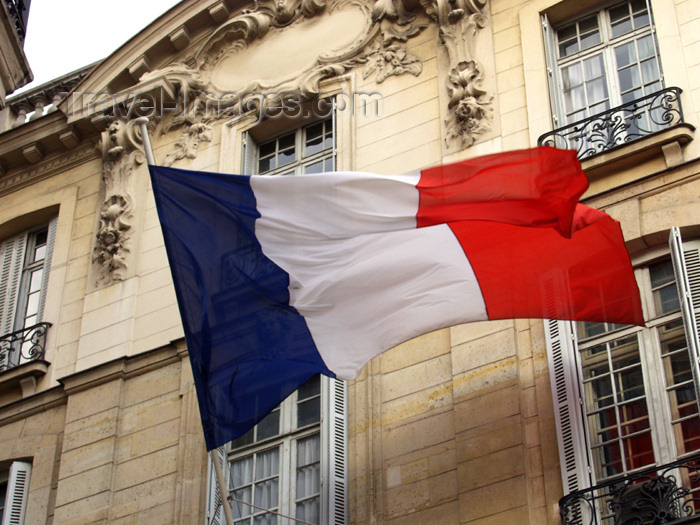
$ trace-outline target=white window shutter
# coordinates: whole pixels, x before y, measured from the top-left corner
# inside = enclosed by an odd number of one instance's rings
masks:
[[[24,524],[28,495],[30,477],[32,468],[30,463],[15,461],[10,468],[6,499],[6,505],[2,525],[20,525]]]
[[[207,508],[206,519],[206,525],[225,525],[225,518],[222,506],[223,500],[217,481],[215,470],[211,459],[212,455],[207,453],[208,461]],[[227,470],[226,451],[224,446],[217,448],[216,455],[224,472],[224,479],[228,480]]]
[[[255,143],[249,132],[245,131],[243,134],[241,162],[242,174],[246,175],[257,174],[257,168],[255,165],[255,161],[257,153],[257,148]]]
[[[47,238],[46,254],[44,262],[42,279],[40,303],[38,313],[38,320],[40,323],[43,319],[43,314],[46,297],[50,269],[51,265],[52,255],[55,243],[57,225],[58,221],[58,217],[54,217],[49,223],[48,227]]]
[[[680,298],[681,307],[689,353],[690,354],[698,401],[700,405],[700,259],[700,243],[690,243],[683,245],[679,229],[675,227],[671,231],[669,242],[676,281]]]
[[[548,354],[554,409],[564,493],[568,494],[574,491],[590,487],[592,483],[590,465],[581,400],[578,369],[575,352],[572,323],[563,321],[547,320],[545,324],[546,339],[549,350]]]
[[[7,240],[0,245],[0,335],[5,335],[13,331],[14,320],[16,307],[17,296],[20,284],[24,259],[26,244],[26,233]]]
[[[560,127],[565,123],[561,116],[565,114],[562,110],[564,105],[562,93],[559,87],[557,62],[556,41],[556,35],[546,14],[542,14],[541,18],[543,30],[544,45],[546,58],[546,65],[548,86],[549,90],[552,121],[555,128]]]
[[[343,525],[348,524],[347,511],[347,385],[345,381],[333,379],[329,379],[325,382],[327,395],[321,397],[324,398],[322,421],[322,443],[328,444],[324,447],[321,458],[322,480],[323,485],[322,522],[331,525]]]

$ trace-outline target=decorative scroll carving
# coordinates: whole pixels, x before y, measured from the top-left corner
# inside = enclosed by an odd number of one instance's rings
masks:
[[[440,42],[445,46],[449,59],[449,70],[446,82],[449,99],[448,106],[448,116],[445,123],[447,130],[446,143],[448,148],[454,145],[465,147],[471,146],[478,137],[492,129],[493,97],[482,86],[484,76],[481,66],[475,55],[476,40],[478,31],[486,26],[486,19],[481,12],[487,0],[436,0],[434,4],[422,3],[428,15],[435,18],[439,25]]]
[[[379,46],[369,54],[367,56],[367,63],[363,70],[363,78],[366,78],[376,71],[375,82],[380,83],[390,76],[408,73],[418,76],[422,71],[422,63],[420,59],[411,54],[401,45],[396,44],[385,48]]]
[[[141,164],[146,160],[140,148],[140,142],[134,122],[116,119],[111,122],[107,131],[103,132],[101,146],[103,161],[102,177],[105,190],[105,200],[100,210],[100,219],[92,261],[98,266],[96,285],[109,284],[122,280],[128,266],[127,261],[128,244],[131,227],[129,223],[133,210],[132,199],[128,192],[131,182],[131,175],[135,166]]]
[[[426,23],[418,23],[416,15],[408,11],[401,0],[380,0],[372,7],[364,0],[259,0],[253,10],[246,10],[221,26],[185,61],[145,74],[141,82],[162,78],[179,87],[179,103],[182,113],[168,118],[161,127],[161,133],[183,127],[182,135],[175,144],[175,150],[167,155],[166,162],[171,163],[184,158],[195,158],[200,144],[211,141],[210,124],[215,120],[251,113],[258,119],[270,106],[275,107],[283,97],[293,96],[300,103],[318,96],[321,81],[336,77],[355,67],[364,66],[363,76],[376,75],[376,81],[381,82],[390,76],[406,74],[419,75],[422,70],[421,60],[407,52],[405,44],[408,39],[418,34],[426,27]],[[290,71],[275,79],[241,79],[229,70],[237,65],[237,55],[265,37],[278,36],[291,29],[312,30],[304,23],[313,17],[326,16],[330,22],[335,15],[350,16],[353,22],[342,37],[342,46],[331,42],[312,60],[313,64],[295,72]]]
[[[97,283],[109,283],[122,280],[123,276],[123,271],[127,269],[126,254],[129,250],[126,245],[129,235],[131,226],[127,221],[131,214],[131,198],[127,195],[113,195],[103,203],[100,212],[100,224],[97,235],[97,241],[93,255],[93,262],[99,265]]]
[[[175,150],[167,154],[162,165],[170,166],[176,161],[185,158],[196,159],[200,142],[211,142],[212,138],[212,125],[200,122],[191,124],[184,129],[180,137],[175,144]]]

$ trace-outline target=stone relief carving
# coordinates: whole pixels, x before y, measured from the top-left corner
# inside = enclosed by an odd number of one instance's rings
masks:
[[[482,13],[487,0],[436,0],[431,4],[422,3],[428,14],[439,23],[440,42],[445,46],[449,61],[448,77],[446,81],[449,99],[448,106],[448,116],[446,121],[447,135],[445,139],[448,147],[455,146],[466,147],[471,146],[478,137],[492,129],[493,95],[488,93],[482,86],[484,76],[480,62],[476,59],[475,46],[478,31],[486,26],[486,19]]]
[[[131,226],[127,221],[131,214],[131,196],[115,194],[105,201],[100,210],[100,224],[96,236],[97,240],[93,255],[93,262],[98,265],[97,283],[103,283],[107,284],[123,279],[123,272],[127,267],[126,254],[130,249],[126,246],[129,236]]]
[[[179,106],[182,112],[169,118],[160,128],[161,134],[183,126],[182,135],[175,144],[175,150],[167,155],[166,162],[172,163],[184,158],[195,158],[201,142],[211,142],[211,123],[215,120],[246,114],[259,115],[269,107],[280,103],[281,98],[292,96],[300,103],[319,95],[321,81],[336,77],[355,67],[362,66],[365,79],[374,73],[379,84],[392,75],[420,75],[423,61],[407,51],[405,43],[428,25],[417,21],[418,17],[407,10],[401,0],[379,0],[373,5],[365,0],[258,0],[253,9],[247,10],[223,24],[191,55],[183,61],[141,76],[141,82],[164,78],[179,88]],[[290,71],[279,78],[254,78],[240,80],[241,85],[224,85],[237,76],[229,69],[236,66],[238,53],[255,45],[260,46],[264,37],[278,37],[290,29],[300,27],[308,20],[320,16],[331,17],[343,13],[353,12],[354,27],[336,32],[346,39],[339,45],[331,41],[316,53],[311,65],[299,71]],[[226,70],[226,76],[218,74],[218,70]]]
[[[130,222],[133,210],[133,200],[129,192],[132,172],[134,167],[145,162],[145,157],[141,149],[137,128],[132,121],[114,119],[102,135],[101,146],[103,163],[102,178],[105,190],[105,199],[99,211],[99,223],[92,260],[97,266],[97,274],[96,285],[106,285],[123,279],[124,272],[128,267],[127,253],[129,252]]]

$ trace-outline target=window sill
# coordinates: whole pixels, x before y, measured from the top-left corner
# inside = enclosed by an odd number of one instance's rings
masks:
[[[686,123],[682,123],[672,128],[634,141],[585,159],[580,163],[591,182],[596,181],[630,168],[634,166],[638,166],[652,159],[663,157],[666,169],[675,166],[683,162],[681,147],[694,139],[694,126]]]
[[[14,367],[0,374],[0,395],[5,396],[12,393],[16,393],[18,388],[21,389],[21,397],[24,398],[35,393],[37,379],[44,376],[48,371],[50,363],[44,360],[33,360]]]

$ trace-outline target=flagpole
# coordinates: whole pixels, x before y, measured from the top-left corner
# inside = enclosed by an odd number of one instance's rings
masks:
[[[149,121],[148,117],[142,117],[135,118],[135,122],[140,128],[142,141],[147,162],[150,165],[155,165],[155,161],[149,134],[148,132],[147,125]]]
[[[209,451],[211,460],[214,466],[217,483],[222,500],[222,505],[224,513],[225,519],[227,525],[233,525],[233,520],[229,501],[229,496],[220,462],[218,457],[217,448]],[[149,120],[147,117],[139,117],[134,121],[140,128],[142,141],[146,158],[149,165],[155,165],[155,161],[149,134],[147,127]]]
[[[233,525],[233,521],[229,497],[229,493],[227,489],[219,457],[218,456],[218,449],[213,449],[209,451],[210,457],[214,467],[218,485],[222,500],[222,505],[226,522],[227,525]]]

